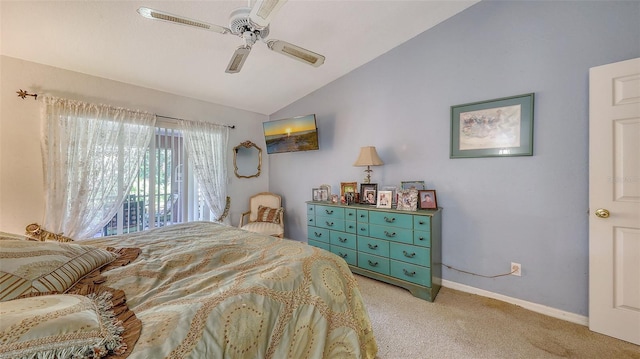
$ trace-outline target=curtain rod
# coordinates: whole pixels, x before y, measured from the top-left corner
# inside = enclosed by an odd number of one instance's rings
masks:
[[[163,118],[176,120],[181,121],[189,121],[191,120],[187,120],[179,118],[167,116],[161,115],[156,114],[157,117],[161,117]],[[220,126],[225,126],[231,129],[235,129],[235,125],[220,124],[222,125]]]
[[[20,96],[23,100],[24,99],[28,96],[34,97],[34,100],[38,100],[37,99],[38,94],[31,94],[21,89],[17,92],[19,98]],[[161,115],[156,114],[157,117],[161,117],[164,118],[177,120],[182,121],[189,121],[184,119],[173,117]],[[224,124],[223,126],[225,126],[231,129],[235,129],[235,125],[228,125]]]

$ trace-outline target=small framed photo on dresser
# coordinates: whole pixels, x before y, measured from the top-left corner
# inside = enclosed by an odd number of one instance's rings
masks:
[[[361,184],[360,189],[360,201],[363,203],[372,205],[376,205],[377,197],[377,184]]]
[[[408,189],[406,190],[399,190],[398,193],[397,203],[396,210],[416,211],[417,209],[418,195],[418,191],[414,189]]]
[[[340,190],[341,188],[340,194],[341,196],[345,196],[346,193],[352,192],[352,193],[356,192],[356,190],[357,182],[341,182],[341,185]]]
[[[379,191],[377,195],[377,200],[376,207],[379,208],[391,208],[392,202],[392,198],[393,192],[391,191]]]
[[[423,181],[402,181],[401,184],[401,189],[404,190],[414,189],[417,190],[424,190],[425,188],[425,182]]]
[[[422,209],[438,209],[437,205],[436,192],[435,190],[420,190],[419,192],[418,190],[419,204],[419,208]]]

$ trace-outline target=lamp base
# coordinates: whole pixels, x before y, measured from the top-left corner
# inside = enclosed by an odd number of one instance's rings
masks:
[[[371,171],[370,166],[367,166],[367,169],[363,171],[366,172],[366,175],[364,179],[363,178],[363,183],[366,184],[372,183],[371,182],[371,175],[372,169]]]

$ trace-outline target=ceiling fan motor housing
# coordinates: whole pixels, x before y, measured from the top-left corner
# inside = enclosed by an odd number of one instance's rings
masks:
[[[251,22],[249,16],[252,8],[244,7],[236,9],[230,13],[229,27],[232,33],[239,36],[244,37],[243,34],[248,31],[253,33],[263,39],[267,37],[269,33],[269,26],[262,28],[260,28]]]

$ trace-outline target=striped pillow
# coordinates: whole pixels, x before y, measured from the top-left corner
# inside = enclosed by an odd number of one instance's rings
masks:
[[[36,295],[40,293],[65,293],[73,284],[92,271],[105,265],[117,259],[117,255],[109,251],[92,246],[68,243],[52,242],[40,242],[21,240],[1,240],[0,245],[0,301],[6,301],[23,296]]]
[[[280,222],[280,214],[285,210],[281,207],[277,208],[272,208],[260,205],[259,204],[258,209],[257,222],[269,222],[279,224]]]

